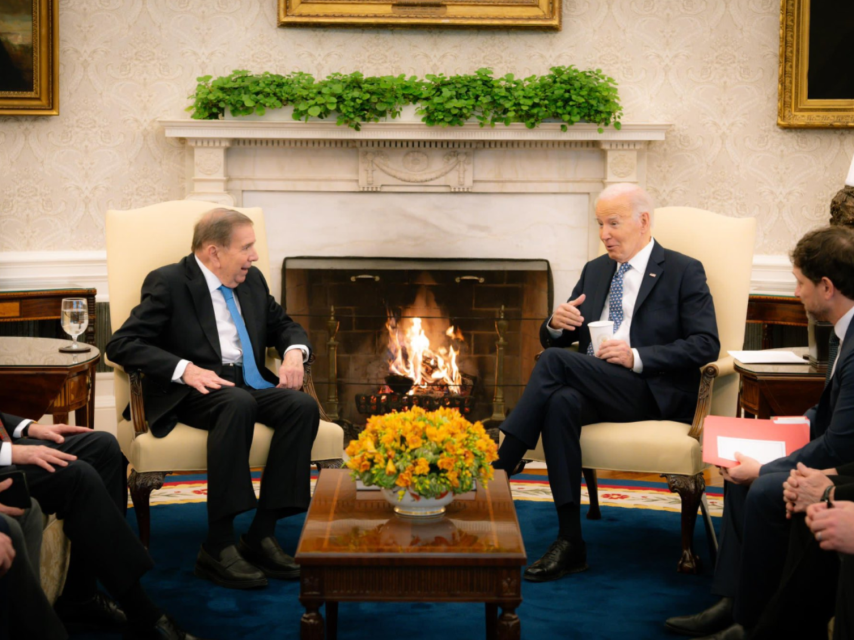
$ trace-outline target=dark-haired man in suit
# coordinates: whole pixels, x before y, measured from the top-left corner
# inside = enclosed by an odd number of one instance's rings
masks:
[[[65,587],[55,609],[66,626],[96,627],[105,630],[124,630],[127,639],[194,640],[194,636],[186,633],[148,597],[140,582],[141,578],[154,564],[125,519],[124,464],[118,444],[113,434],[63,424],[45,425],[0,412],[0,470],[14,465],[26,475],[29,491],[46,513],[54,513],[64,521],[64,532],[71,542],[71,559]],[[98,579],[121,606],[96,590]]]
[[[547,581],[587,569],[585,545],[581,535],[580,508],[581,453],[580,438],[582,426],[601,421],[624,422],[661,418],[691,423],[696,406],[701,366],[718,358],[720,348],[713,302],[701,262],[663,247],[652,238],[653,206],[646,192],[634,184],[615,184],[604,189],[596,203],[596,217],[607,254],[588,262],[568,302],[558,306],[551,318],[544,322],[539,335],[545,348],[520,400],[501,428],[505,435],[495,467],[512,470],[541,435],[559,522],[558,536],[543,557],[526,569],[524,578],[531,581]],[[594,351],[588,324],[601,319],[614,322],[614,336]],[[564,347],[578,341],[578,353],[551,347]]]
[[[786,547],[791,529],[784,503],[784,484],[799,464],[828,472],[843,464],[854,462],[854,304],[854,229],[835,226],[814,230],[801,238],[792,253],[793,273],[797,282],[795,293],[802,301],[807,312],[816,319],[833,323],[835,331],[830,339],[838,344],[838,355],[830,369],[828,382],[818,404],[805,413],[810,421],[811,442],[791,454],[764,464],[737,453],[740,464],[721,471],[725,479],[725,504],[719,550],[712,589],[721,599],[711,607],[697,614],[670,618],[665,623],[670,630],[684,635],[722,640],[740,640],[748,636],[779,585],[786,557]]]
[[[228,588],[265,587],[268,578],[298,579],[299,567],[281,548],[274,534],[277,520],[306,510],[310,500],[309,456],[319,425],[319,406],[311,396],[302,392],[303,364],[310,354],[307,334],[271,296],[265,278],[253,264],[258,258],[252,220],[240,212],[217,208],[205,214],[195,227],[191,254],[179,262],[152,271],[143,282],[141,301],[107,346],[108,357],[129,371],[142,370],[146,416],[154,437],[166,437],[178,422],[208,431],[208,534],[200,549],[194,573]],[[261,485],[260,501],[256,501],[249,468],[249,454],[256,421],[275,429]],[[259,506],[247,534],[235,546],[233,524],[236,515],[253,508]],[[275,347],[283,360],[277,376],[264,366],[267,347]]]

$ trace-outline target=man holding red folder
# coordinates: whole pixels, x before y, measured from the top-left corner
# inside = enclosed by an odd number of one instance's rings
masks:
[[[810,443],[792,454],[763,465],[751,458],[736,453],[739,465],[721,471],[725,479],[725,505],[720,545],[712,591],[723,598],[719,602],[699,614],[668,619],[666,625],[669,630],[683,635],[708,637],[717,640],[736,640],[747,637],[777,588],[783,571],[790,527],[783,501],[783,485],[799,462],[814,469],[831,469],[854,460],[854,328],[851,321],[854,316],[854,230],[844,227],[827,227],[807,233],[792,252],[793,272],[797,281],[795,292],[809,313],[817,319],[834,323],[834,337],[839,340],[838,358],[831,365],[831,376],[819,403],[804,414],[810,419]]]

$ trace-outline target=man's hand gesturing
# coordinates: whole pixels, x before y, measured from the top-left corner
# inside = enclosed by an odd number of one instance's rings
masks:
[[[234,383],[221,378],[212,371],[198,367],[192,363],[189,363],[186,368],[182,377],[185,384],[194,388],[204,395],[209,394],[209,389],[217,390],[225,386],[234,386]]]
[[[574,331],[576,327],[581,326],[584,320],[578,308],[584,301],[587,295],[583,294],[570,302],[560,304],[555,310],[551,319],[549,326],[554,329]]]

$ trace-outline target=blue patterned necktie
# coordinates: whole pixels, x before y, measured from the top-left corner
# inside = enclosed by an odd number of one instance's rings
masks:
[[[622,304],[624,275],[632,266],[628,263],[620,264],[612,279],[608,298],[609,304],[609,308],[608,319],[614,323],[613,329],[614,333],[618,330],[624,318],[624,313]],[[592,342],[588,345],[587,354],[593,356],[594,354],[594,348]]]
[[[225,299],[227,307],[236,326],[243,354],[243,370],[244,382],[249,386],[255,389],[263,389],[272,388],[275,386],[263,378],[256,364],[250,339],[243,319],[236,306],[232,289],[222,285],[218,288],[222,293]]]

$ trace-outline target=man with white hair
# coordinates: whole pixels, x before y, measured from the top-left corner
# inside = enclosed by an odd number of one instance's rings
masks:
[[[603,190],[596,203],[596,218],[606,254],[587,263],[568,302],[559,305],[541,327],[540,338],[544,348],[519,403],[500,427],[505,435],[495,466],[512,472],[527,450],[535,447],[541,434],[559,523],[558,536],[543,556],[524,571],[524,579],[537,582],[553,580],[587,569],[585,544],[581,536],[580,511],[581,457],[580,438],[582,426],[602,421],[621,422],[664,419],[691,423],[696,406],[701,366],[718,358],[720,348],[713,302],[701,262],[661,246],[651,236],[653,209],[650,196],[635,184],[614,184]],[[613,337],[594,349],[588,323],[601,320],[613,321]],[[567,347],[578,341],[578,352],[552,347]]]

